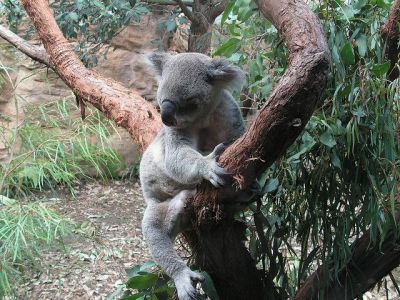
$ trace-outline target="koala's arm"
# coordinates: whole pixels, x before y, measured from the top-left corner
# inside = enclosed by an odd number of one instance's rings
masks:
[[[165,134],[165,164],[168,174],[175,180],[183,184],[199,184],[203,179],[210,181],[214,186],[219,187],[224,186],[229,178],[229,174],[224,169],[218,165],[217,160],[218,156],[222,153],[225,148],[222,144],[216,146],[213,152],[206,156],[204,156],[196,150],[195,143],[189,135],[182,137],[182,133],[178,133],[172,131]]]
[[[145,211],[142,223],[142,227],[143,233],[148,244],[153,258],[165,271],[174,281],[177,289],[179,299],[186,300],[193,299],[197,299],[197,292],[194,286],[198,282],[203,281],[204,277],[200,274],[191,270],[179,256],[174,249],[173,244],[173,239],[180,230],[183,208],[188,197],[193,197],[195,190],[183,190],[170,200],[160,202],[155,199],[144,196],[148,205]]]

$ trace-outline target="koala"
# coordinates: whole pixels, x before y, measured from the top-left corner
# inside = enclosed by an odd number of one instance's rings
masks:
[[[147,56],[157,76],[158,85],[157,98],[164,127],[144,153],[140,165],[140,179],[144,197],[147,205],[142,222],[143,233],[154,259],[175,282],[179,299],[184,300],[197,299],[196,283],[204,280],[203,276],[191,270],[173,249],[173,242],[177,234],[190,227],[189,222],[182,217],[187,199],[194,196],[198,184],[204,180],[209,181],[214,187],[223,187],[229,183],[229,174],[216,161],[225,148],[226,144],[234,141],[244,132],[245,126],[239,107],[231,95],[231,90],[240,87],[244,79],[243,71],[226,60],[219,58],[211,58],[203,54],[195,53],[186,53],[173,55],[166,53],[153,53]]]

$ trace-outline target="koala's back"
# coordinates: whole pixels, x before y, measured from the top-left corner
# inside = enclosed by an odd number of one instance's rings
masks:
[[[140,163],[140,180],[145,198],[146,201],[156,200],[161,202],[173,197],[182,190],[195,188],[194,186],[181,184],[175,180],[169,175],[165,165],[165,127],[158,134],[155,139],[144,153]]]

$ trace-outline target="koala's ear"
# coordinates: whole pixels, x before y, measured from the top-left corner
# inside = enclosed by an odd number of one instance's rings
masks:
[[[208,76],[210,83],[221,86],[224,88],[233,89],[240,89],[245,79],[245,75],[243,71],[238,67],[234,65],[226,59],[220,58],[212,58],[211,65],[209,71]]]
[[[158,76],[161,76],[164,65],[171,55],[165,52],[154,52],[146,54],[146,57],[152,67],[156,72]]]

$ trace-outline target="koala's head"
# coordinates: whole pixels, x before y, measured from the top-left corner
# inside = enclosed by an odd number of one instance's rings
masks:
[[[244,72],[226,60],[219,58],[211,58],[203,54],[195,53],[185,53],[173,55],[166,53],[159,53],[155,52],[148,55],[147,57],[156,72],[158,81],[157,100],[160,107],[162,120],[165,125],[173,127],[182,128],[188,127],[196,123],[212,112],[218,104],[220,93],[225,89],[232,89],[239,88],[244,79]]]

